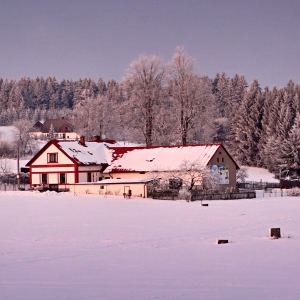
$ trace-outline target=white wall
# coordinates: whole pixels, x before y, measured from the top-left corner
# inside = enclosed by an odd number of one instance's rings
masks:
[[[104,196],[106,192],[108,195],[112,195],[123,196],[124,188],[125,187],[125,191],[127,192],[129,187],[131,189],[133,198],[134,197],[147,197],[147,189],[144,183],[139,183],[135,184],[110,184],[105,185],[97,184],[74,184],[68,185],[68,188],[70,188],[70,192],[80,194],[99,194]],[[102,185],[105,188],[101,188]]]

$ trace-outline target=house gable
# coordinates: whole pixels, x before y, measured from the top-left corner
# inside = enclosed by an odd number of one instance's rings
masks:
[[[49,147],[37,156],[37,157],[31,165],[33,166],[38,165],[53,165],[51,166],[58,164],[74,164],[74,162],[54,144],[50,144]],[[49,155],[52,154],[57,155],[57,160],[51,162],[49,159]]]

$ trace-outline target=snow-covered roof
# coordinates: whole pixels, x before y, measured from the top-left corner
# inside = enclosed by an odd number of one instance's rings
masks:
[[[29,166],[36,160],[38,156],[46,150],[49,146],[53,144],[70,158],[71,160],[80,165],[91,165],[110,164],[111,160],[111,154],[109,149],[108,151],[108,146],[112,146],[112,144],[101,142],[102,143],[94,142],[85,142],[85,145],[83,145],[78,141],[67,141],[51,140],[25,165]]]
[[[207,144],[203,145],[179,146],[157,147],[152,147],[148,148],[144,147],[138,148],[111,148],[112,162],[105,172],[128,172],[133,171],[144,172],[163,170],[178,170],[183,161],[189,161],[191,162],[196,161],[205,166],[207,165],[221,144]]]
[[[109,164],[111,160],[109,152],[107,148],[107,144],[105,143],[90,142],[86,142],[84,147],[80,142],[76,141],[57,141],[56,143],[58,147],[64,151],[68,156],[76,160],[80,164],[90,165],[91,164]]]

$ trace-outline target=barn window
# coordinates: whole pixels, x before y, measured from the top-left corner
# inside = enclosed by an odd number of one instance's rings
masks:
[[[224,158],[222,158],[222,162],[224,162]]]
[[[217,158],[217,162],[219,162],[219,158]]]
[[[58,153],[48,153],[47,156],[47,162],[50,163],[57,163],[58,161]]]

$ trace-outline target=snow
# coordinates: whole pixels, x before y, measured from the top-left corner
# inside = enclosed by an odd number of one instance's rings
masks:
[[[136,149],[126,152],[120,156],[118,156],[118,152],[112,153],[113,158],[117,158],[104,172],[109,172],[116,169],[130,171],[142,171],[165,170],[178,170],[183,161],[186,160],[198,161],[205,166],[206,166],[214,154],[221,145],[216,144],[214,145],[183,146],[169,147],[164,147],[146,148]]]
[[[209,207],[201,207],[200,202],[164,201],[145,199],[127,199],[115,196],[85,195],[75,196],[69,193],[1,192],[0,197],[0,283],[1,299],[10,300],[20,299],[25,300],[37,299],[42,300],[58,299],[62,300],[103,299],[249,299],[298,299],[300,290],[300,262],[299,257],[300,239],[299,216],[300,197],[275,197],[228,201],[209,201]],[[281,227],[283,238],[276,240],[268,238],[269,228]],[[216,239],[229,239],[229,244],[216,245]]]
[[[0,126],[0,141],[2,141],[13,142],[16,138],[16,128],[13,126]]]
[[[246,181],[255,181],[259,182],[259,181],[272,183],[279,182],[277,178],[276,180],[274,177],[274,174],[270,173],[267,169],[256,167],[250,167],[246,166],[246,167],[248,170],[248,178],[246,178]]]

